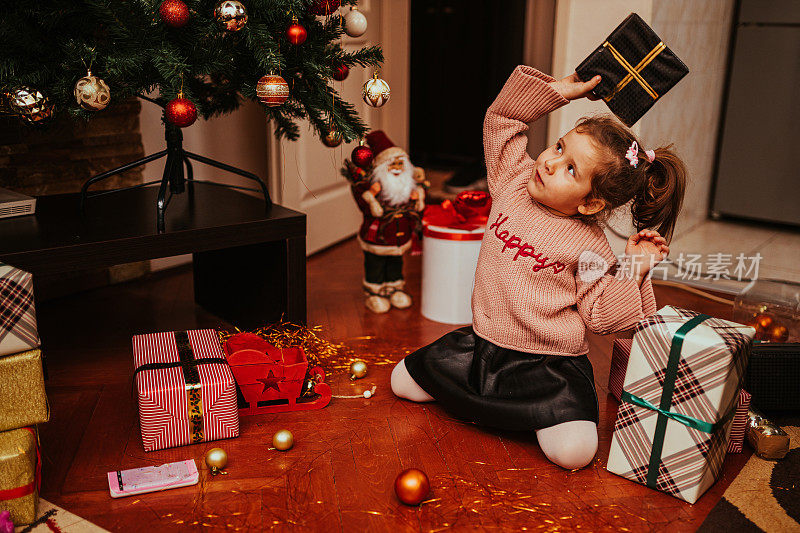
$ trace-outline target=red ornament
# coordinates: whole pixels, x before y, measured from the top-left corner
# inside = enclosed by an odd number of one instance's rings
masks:
[[[371,164],[373,160],[374,156],[373,151],[367,146],[357,146],[353,151],[351,155],[351,159],[354,164],[362,168],[368,168]]]
[[[256,94],[259,100],[264,104],[270,107],[282,105],[289,98],[289,87],[284,78],[278,75],[271,74],[262,76],[256,86]]]
[[[349,68],[344,64],[340,64],[334,68],[333,75],[333,79],[337,81],[342,81],[348,77],[349,73]]]
[[[182,0],[164,0],[159,7],[159,14],[163,22],[170,27],[178,28],[183,26],[189,21],[190,13],[187,5]]]
[[[166,118],[169,123],[175,126],[182,128],[192,125],[197,120],[197,107],[189,99],[183,98],[182,94],[179,94],[178,97],[168,102],[165,112]]]
[[[295,16],[292,23],[286,31],[287,38],[291,44],[298,46],[302,44],[306,41],[307,37],[307,32],[305,28],[297,22],[298,20]]]
[[[341,4],[341,0],[315,0],[310,7],[310,11],[314,14],[320,16],[324,16],[329,15],[333,13],[339,8]]]
[[[395,491],[400,501],[408,505],[419,505],[427,496],[430,489],[430,484],[427,475],[419,469],[412,468],[403,471],[397,477],[395,483]]]

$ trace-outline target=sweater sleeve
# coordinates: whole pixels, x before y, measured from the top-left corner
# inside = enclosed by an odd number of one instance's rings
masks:
[[[652,283],[649,277],[640,284],[629,275],[630,270],[619,265],[607,241],[603,235],[603,243],[597,243],[589,250],[582,253],[576,273],[577,297],[577,310],[589,330],[598,334],[607,334],[630,329],[646,317],[655,313],[657,309]]]
[[[512,178],[524,173],[530,175],[533,171],[534,162],[527,153],[527,136],[528,124],[535,121],[544,115],[569,102],[548,84],[555,80],[531,67],[520,65],[514,70],[497,97],[487,111],[484,123],[484,149],[490,193],[494,196]]]

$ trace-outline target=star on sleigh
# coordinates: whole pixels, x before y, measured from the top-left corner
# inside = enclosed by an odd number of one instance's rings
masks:
[[[331,388],[325,381],[325,373],[319,365],[309,369],[305,352],[301,347],[277,348],[258,335],[251,333],[238,333],[225,340],[223,348],[237,385],[237,397],[239,416],[318,409],[325,407],[330,401],[332,394]],[[303,387],[307,374],[309,382],[314,385],[304,394]]]

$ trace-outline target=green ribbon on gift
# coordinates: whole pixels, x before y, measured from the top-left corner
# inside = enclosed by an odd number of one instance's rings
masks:
[[[656,412],[688,427],[707,433],[713,433],[719,429],[719,427],[725,423],[730,416],[727,416],[714,423],[707,422],[678,413],[663,410],[644,399],[629,393],[623,390],[622,400]],[[732,411],[728,414],[732,415],[736,411]]]
[[[684,339],[689,332],[711,316],[700,314],[686,322],[677,330],[672,340],[668,362],[664,378],[664,385],[659,406],[657,407],[648,401],[624,391],[621,400],[658,412],[658,417],[648,466],[647,487],[656,488],[656,482],[658,477],[666,430],[668,420],[672,419],[689,427],[708,433],[713,433],[726,423],[735,413],[735,406],[722,418],[714,424],[670,411]]]

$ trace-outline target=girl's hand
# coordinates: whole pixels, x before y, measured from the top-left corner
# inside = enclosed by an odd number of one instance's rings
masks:
[[[668,255],[669,249],[664,238],[656,230],[642,230],[628,239],[625,250],[626,255],[631,256],[648,256],[653,258],[653,264],[660,262]]]
[[[550,82],[550,86],[565,98],[569,100],[573,100],[585,97],[593,101],[599,98],[590,92],[601,82],[601,76],[597,75],[587,82],[582,82],[576,73],[574,73],[558,81]]]
[[[633,274],[640,283],[651,269],[654,266],[665,258],[669,254],[669,249],[664,238],[657,231],[651,230],[643,230],[629,237],[626,246],[625,253],[631,260],[631,269]]]

